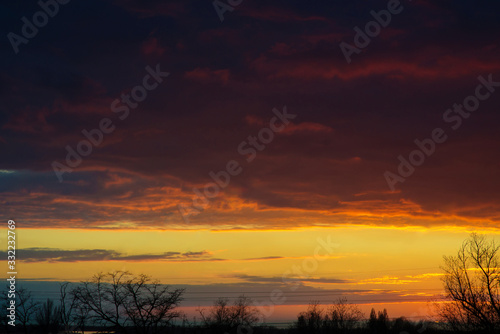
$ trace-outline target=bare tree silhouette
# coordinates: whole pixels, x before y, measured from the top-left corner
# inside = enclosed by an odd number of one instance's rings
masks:
[[[355,328],[359,327],[361,321],[364,317],[364,315],[358,307],[357,305],[347,303],[347,298],[339,298],[336,302],[331,305],[326,313],[325,320],[325,325],[331,332],[340,333],[351,333]]]
[[[500,273],[499,252],[500,246],[496,244],[494,240],[487,240],[485,236],[473,233],[469,238],[464,241],[456,256],[445,256],[443,269],[446,275],[442,278],[448,303],[438,303],[438,314],[456,330],[480,330],[493,333],[500,329]]]
[[[73,292],[74,297],[78,301],[79,307],[89,312],[90,318],[100,325],[111,325],[115,331],[126,334],[130,326],[136,334],[155,334],[160,332],[171,323],[172,319],[179,317],[180,313],[174,310],[182,299],[183,289],[177,289],[170,291],[168,286],[165,286],[145,275],[134,276],[128,272],[118,271],[117,272],[103,273],[96,274],[90,281],[82,282]]]
[[[223,331],[229,331],[243,327],[249,328],[259,320],[260,314],[256,307],[251,306],[252,302],[250,298],[243,296],[239,296],[232,305],[229,304],[229,300],[224,298],[220,298],[215,301],[213,306],[208,311],[205,309],[199,309],[198,311],[201,317],[204,326],[216,332]]]
[[[38,326],[39,330],[42,334],[48,334],[50,333],[57,334],[61,323],[61,310],[60,306],[55,306],[53,299],[47,299],[45,303],[41,304],[41,308],[40,306],[35,314],[35,319]]]
[[[39,303],[34,300],[30,291],[24,288],[20,288],[16,293],[16,300],[17,298],[16,307],[16,313],[17,319],[21,325],[23,329],[25,334],[29,333],[28,332],[28,326],[34,317],[39,307]]]
[[[300,333],[352,333],[356,328],[361,327],[361,322],[364,316],[357,305],[347,303],[347,299],[343,298],[339,298],[336,302],[332,303],[327,309],[322,308],[318,302],[312,302],[306,311],[299,314],[297,319],[296,326]]]
[[[301,312],[298,316],[296,325],[300,332],[307,333],[319,333],[319,332],[323,326],[324,318],[324,310],[320,307],[319,302],[314,301],[309,304],[307,311]]]

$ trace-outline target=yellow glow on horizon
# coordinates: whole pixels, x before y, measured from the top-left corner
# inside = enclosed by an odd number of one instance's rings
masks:
[[[356,226],[329,228],[306,228],[290,230],[226,231],[199,230],[195,231],[159,230],[97,230],[53,229],[19,229],[18,248],[52,248],[68,250],[87,249],[103,249],[116,251],[126,255],[149,254],[161,254],[165,252],[191,252],[208,251],[212,257],[226,260],[218,262],[184,262],[185,267],[202,267],[209,263],[211,267],[224,272],[238,271],[248,273],[254,271],[258,275],[277,275],[291,266],[312,257],[319,238],[330,237],[333,242],[339,245],[318,270],[316,275],[334,275],[338,274],[360,276],[356,271],[381,271],[401,268],[405,269],[438,267],[443,255],[453,254],[467,236],[469,231],[456,228],[445,229],[399,228]],[[180,266],[180,262],[154,261],[142,261],[142,265],[156,263],[176,267]],[[89,264],[77,262],[65,264],[74,267],[84,267]],[[127,266],[138,267],[139,263],[128,261]],[[405,275],[425,274],[406,271]],[[279,259],[267,259],[271,256],[284,257]],[[57,263],[45,263],[46,266],[55,266]],[[111,261],[99,261],[103,264],[109,265]],[[35,266],[35,263],[26,263],[25,266]]]

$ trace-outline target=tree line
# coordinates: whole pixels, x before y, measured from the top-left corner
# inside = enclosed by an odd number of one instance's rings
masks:
[[[52,299],[48,299],[43,303],[36,302],[31,292],[23,288],[19,289],[16,293],[16,319],[25,334],[29,334],[30,330],[42,334],[56,334],[61,331],[68,333],[83,333],[91,327],[96,328],[104,328],[115,333],[156,334],[161,333],[170,326],[173,320],[180,317],[181,313],[176,310],[182,300],[183,289],[171,289],[148,276],[143,274],[135,276],[128,272],[117,271],[108,273],[101,273],[94,275],[92,279],[70,287],[70,283],[61,283],[60,288],[60,295],[57,305]],[[6,330],[11,329],[3,318]],[[8,300],[4,296],[2,309]]]
[[[438,321],[411,321],[403,317],[390,319],[386,310],[377,311],[373,308],[367,318],[356,304],[350,304],[343,298],[324,306],[312,301],[307,310],[298,314],[293,326],[287,329],[281,329],[265,326],[263,316],[250,298],[241,296],[232,303],[226,298],[218,298],[210,308],[198,308],[199,320],[190,322],[178,308],[183,299],[185,289],[173,289],[143,274],[137,276],[123,271],[96,274],[89,280],[76,284],[64,283],[60,284],[59,300],[48,299],[44,302],[36,302],[31,292],[23,288],[16,290],[16,327],[8,326],[8,317],[2,316],[2,332],[19,332],[30,334],[84,333],[90,331],[103,331],[121,334],[202,333],[227,334],[291,333],[303,334],[350,333],[395,333],[399,334],[414,333],[500,333],[500,270],[499,245],[482,235],[473,234],[464,242],[455,256],[445,256],[443,268],[444,274],[442,279],[445,292],[445,299],[434,304]],[[6,309],[8,300],[6,295],[1,297],[2,314]]]

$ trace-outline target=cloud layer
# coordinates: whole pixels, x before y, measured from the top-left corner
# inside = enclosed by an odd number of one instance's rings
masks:
[[[140,262],[149,261],[192,262],[199,261],[223,261],[223,259],[213,258],[210,253],[206,251],[192,252],[166,252],[159,254],[147,254],[127,255],[117,251],[102,249],[90,249],[68,250],[53,248],[46,248],[32,247],[34,248],[17,249],[18,257],[21,261],[29,263],[40,262],[74,262],[97,261],[125,261],[129,262],[140,261]],[[0,252],[3,256],[7,257],[7,252]]]
[[[23,221],[26,227],[127,228],[249,228],[280,229],[314,225],[361,224],[397,226],[418,225],[497,226],[500,215],[499,174],[499,92],[494,92],[455,132],[441,119],[444,112],[474,92],[478,76],[491,74],[500,82],[499,5],[494,3],[472,4],[464,1],[402,2],[404,10],[347,65],[338,43],[354,43],[354,26],[362,27],[373,18],[369,11],[385,9],[380,2],[347,3],[288,1],[244,3],[220,21],[211,3],[142,1],[90,1],[67,4],[16,56],[7,40],[1,46],[0,94],[5,101],[0,108],[0,202],[6,216]],[[396,192],[390,192],[383,175],[386,170],[397,172],[399,154],[407,158],[416,147],[413,140],[428,138],[435,127],[445,128],[449,137],[404,183],[398,184]],[[192,217],[188,225],[178,213],[178,204],[192,204],[194,187],[201,189],[212,180],[208,173],[223,170],[229,160],[237,160],[243,168],[202,214]],[[65,164],[67,144],[74,149],[83,138],[82,131],[97,128],[101,119],[109,118],[117,128],[59,183],[52,169],[53,160]],[[238,145],[268,125],[274,108],[286,107],[297,117],[248,163],[238,151]],[[146,66],[158,65],[171,74],[122,120],[110,108],[113,101],[142,83]],[[32,6],[2,5],[4,32],[20,33],[23,15],[29,17],[40,8],[33,2]],[[104,253],[87,256],[124,256]],[[79,254],[67,254],[68,260]]]

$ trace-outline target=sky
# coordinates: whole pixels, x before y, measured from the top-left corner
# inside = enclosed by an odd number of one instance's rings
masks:
[[[183,306],[190,315],[197,306],[209,307],[216,298],[246,295],[269,307],[267,321],[292,319],[313,300],[328,304],[340,297],[361,305],[367,315],[371,307],[389,309],[389,316],[424,317],[431,303],[442,296],[442,255],[453,255],[470,233],[476,231],[498,240],[500,164],[499,152],[500,52],[500,3],[493,1],[296,1],[208,1],[64,0],[0,4],[0,25],[4,37],[0,46],[0,200],[5,228],[9,219],[16,221],[17,278],[41,294],[50,294],[57,282],[88,280],[95,272],[121,270],[148,274],[166,284],[187,289]],[[1,254],[6,259],[7,233],[0,234]],[[278,301],[271,296],[278,291],[283,295]]]

